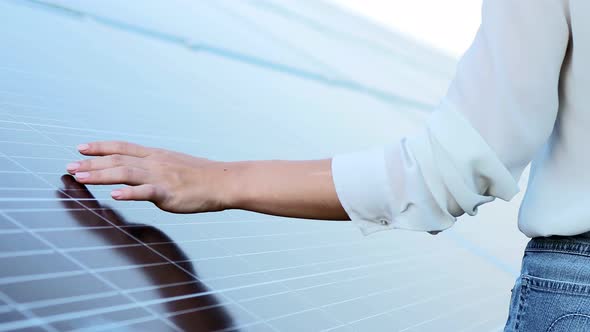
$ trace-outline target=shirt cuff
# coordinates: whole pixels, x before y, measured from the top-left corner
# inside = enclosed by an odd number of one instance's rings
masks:
[[[386,172],[385,155],[385,146],[378,146],[369,149],[339,154],[332,157],[332,175],[337,195],[344,209],[353,224],[359,228],[364,236],[375,232],[394,228],[392,222],[392,217],[389,205],[393,197],[388,185],[388,177]]]

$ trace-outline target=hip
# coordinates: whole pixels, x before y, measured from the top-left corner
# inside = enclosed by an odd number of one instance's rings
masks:
[[[512,290],[508,320],[505,327],[505,331],[542,331],[561,332],[590,331],[590,238],[585,234],[576,236],[562,236],[540,237],[531,239],[527,245],[523,258],[521,272]]]

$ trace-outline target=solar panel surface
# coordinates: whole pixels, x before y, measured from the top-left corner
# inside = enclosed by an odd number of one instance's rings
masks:
[[[444,92],[453,71],[455,61],[322,2],[310,1],[93,1],[0,1],[0,264],[0,331],[120,330],[125,331],[231,331],[473,331],[500,330],[506,317],[507,303],[518,266],[523,239],[515,231],[515,209],[519,201],[482,208],[479,216],[437,236],[411,232],[385,232],[365,238],[349,223],[290,219],[234,210],[215,213],[187,215],[168,214],[147,203],[111,201],[110,186],[83,187],[64,174],[65,163],[78,159],[74,145],[91,140],[120,139],[221,160],[320,158],[401,137],[417,129]]]

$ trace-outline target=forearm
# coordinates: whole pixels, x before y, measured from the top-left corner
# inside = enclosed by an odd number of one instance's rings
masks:
[[[331,158],[318,160],[303,160],[299,161],[279,160],[243,161],[222,163],[227,191],[226,196],[226,207],[230,209],[240,209],[280,216],[312,219],[335,220],[349,220],[348,216],[341,205],[337,196],[332,178],[331,165]]]
[[[100,141],[81,145],[77,148],[83,154],[94,158],[74,162],[67,165],[68,172],[75,175],[77,181],[84,184],[128,184],[111,192],[112,197],[117,200],[151,201],[162,210],[177,213],[194,213],[219,211],[227,209],[240,209],[280,216],[312,219],[335,220],[350,220],[342,206],[336,193],[332,178],[331,165],[332,159],[290,161],[286,160],[241,161],[231,162],[216,161],[167,150],[147,147],[127,142],[117,141]]]

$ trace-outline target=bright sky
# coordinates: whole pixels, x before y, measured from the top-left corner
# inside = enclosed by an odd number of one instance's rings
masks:
[[[328,0],[334,3],[386,26],[395,31],[401,32],[454,56],[460,56],[470,45],[480,23],[482,0]]]

